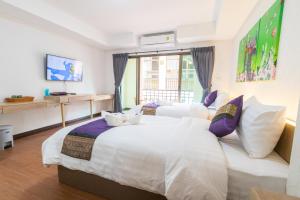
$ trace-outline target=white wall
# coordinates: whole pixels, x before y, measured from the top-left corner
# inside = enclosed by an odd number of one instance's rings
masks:
[[[216,89],[224,91],[229,91],[229,72],[232,66],[232,60],[228,58],[232,58],[233,41],[229,40],[227,41],[215,41],[201,42],[182,45],[177,46],[176,49],[185,48],[198,47],[211,46],[215,46],[215,65],[212,83],[213,86],[212,89]],[[149,51],[152,49],[121,49],[123,50],[107,51],[105,53],[105,65],[106,83],[105,91],[109,93],[114,93],[114,80],[113,73],[112,54],[117,53],[134,52],[145,51]]]
[[[300,151],[300,101],[299,103],[298,116],[296,126],[295,135],[293,141],[293,147],[292,152],[288,178],[287,185],[287,193],[290,195],[300,197]]]
[[[69,92],[84,93],[100,93],[104,91],[105,79],[105,74],[103,73],[104,53],[100,50],[78,41],[77,41],[51,33],[36,29],[30,26],[2,19],[0,19],[0,101],[9,96],[16,94],[35,96],[38,99],[42,99],[44,89],[48,88],[52,91],[64,91],[65,89]],[[60,114],[58,106],[45,109],[38,109],[10,114],[0,115],[0,124],[10,124],[14,125],[14,134],[15,134],[42,127],[60,122]],[[83,82],[73,83],[75,82],[67,82],[65,86],[63,82],[51,82],[45,80],[45,66],[44,59],[46,53],[54,54],[77,59],[83,61]],[[66,107],[66,119],[68,120],[88,115],[89,113],[89,108],[87,103],[80,103],[72,105]],[[97,112],[100,109],[98,105]]]
[[[247,97],[254,95],[261,101],[264,103],[278,105],[283,105],[287,107],[287,117],[293,120],[296,120],[298,102],[300,94],[300,86],[299,82],[300,78],[300,70],[299,63],[300,47],[299,37],[300,33],[299,18],[299,14],[300,0],[286,0],[285,4],[279,52],[277,75],[276,80],[272,81],[257,82],[237,83],[235,82],[238,57],[239,42],[259,19],[276,0],[261,0],[252,13],[237,35],[234,40],[234,50],[230,77],[231,77],[229,85],[231,92],[231,96],[236,96],[243,93]]]

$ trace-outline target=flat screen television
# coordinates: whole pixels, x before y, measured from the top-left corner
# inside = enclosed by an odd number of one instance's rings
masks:
[[[47,54],[46,57],[46,79],[52,81],[82,81],[82,70],[83,72],[82,66],[82,62],[77,60],[72,59],[53,55]]]

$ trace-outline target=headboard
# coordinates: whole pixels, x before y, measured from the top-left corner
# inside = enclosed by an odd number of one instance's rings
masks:
[[[295,124],[293,124],[289,122],[287,122],[284,129],[280,139],[275,148],[275,150],[283,159],[289,163],[290,163],[291,154],[293,142],[294,135],[295,129]]]

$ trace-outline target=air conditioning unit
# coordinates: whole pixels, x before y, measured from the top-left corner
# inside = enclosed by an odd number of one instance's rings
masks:
[[[142,35],[140,38],[140,46],[143,48],[149,48],[166,47],[174,47],[175,45],[176,40],[176,36],[175,32],[166,32],[164,33],[159,33]]]

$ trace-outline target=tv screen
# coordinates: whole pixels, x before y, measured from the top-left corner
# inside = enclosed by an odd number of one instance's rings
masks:
[[[82,62],[76,60],[58,56],[51,55],[47,54],[46,73],[46,78],[47,80],[56,81],[82,81]]]

